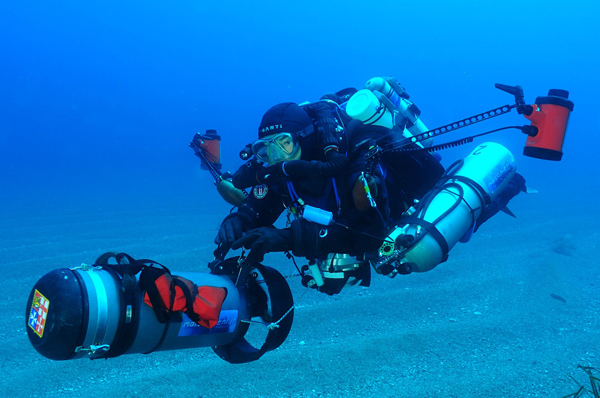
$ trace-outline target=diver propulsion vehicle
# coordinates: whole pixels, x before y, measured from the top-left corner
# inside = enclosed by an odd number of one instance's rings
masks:
[[[92,265],[83,265],[73,268],[59,268],[44,275],[35,285],[29,297],[26,316],[28,337],[34,348],[45,357],[55,360],[109,358],[127,354],[210,346],[222,358],[231,363],[243,363],[256,360],[266,352],[277,348],[285,339],[290,331],[293,318],[293,300],[289,287],[281,274],[273,269],[260,264],[248,265],[236,258],[214,261],[211,265],[211,273],[182,273],[176,276],[163,272],[156,283],[147,274],[160,268],[152,260],[135,260],[123,253],[105,253]],[[181,297],[175,294],[166,309],[150,305],[153,288],[161,290],[161,294],[178,293],[185,290],[182,280],[186,281],[203,296],[193,303],[188,294]],[[267,333],[251,340],[245,338],[251,327],[266,327]],[[181,299],[186,311],[173,311]],[[200,313],[204,319],[197,320],[194,313]],[[160,284],[165,281],[176,280],[174,284]],[[258,344],[253,340],[260,340],[264,337],[264,342]],[[217,292],[225,292],[225,297],[219,296]],[[212,304],[203,310],[207,302]]]

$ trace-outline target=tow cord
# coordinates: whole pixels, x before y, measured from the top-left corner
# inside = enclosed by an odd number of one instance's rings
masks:
[[[279,328],[279,324],[291,311],[295,309],[295,305],[292,305],[288,311],[277,321],[269,324],[264,322],[249,320],[242,320],[239,322],[247,323],[252,324],[250,323],[258,324],[266,326],[269,330],[273,330],[274,329]]]
[[[280,319],[275,322],[269,323],[258,321],[254,321],[250,319],[248,320],[241,320],[240,322],[251,324],[259,324],[267,327],[267,329],[272,330],[280,327],[278,326],[288,314],[297,307],[293,304],[284,315]],[[286,256],[293,261],[294,265],[299,273],[295,274],[284,276],[285,279],[290,279],[295,277],[302,276],[302,273],[296,262],[294,256],[290,252],[286,252]],[[301,296],[299,297],[298,301],[301,301],[304,296],[309,289],[305,289]],[[256,280],[257,283],[264,283],[264,280]]]

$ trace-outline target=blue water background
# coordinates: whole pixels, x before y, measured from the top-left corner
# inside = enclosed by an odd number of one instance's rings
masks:
[[[315,100],[323,94],[351,86],[361,88],[370,77],[393,75],[402,83],[422,111],[422,120],[431,128],[514,101],[511,96],[494,88],[494,82],[523,86],[528,104],[554,87],[569,90],[576,107],[570,121],[562,163],[526,158],[521,153],[526,137],[514,130],[495,134],[489,138],[508,146],[517,158],[518,167],[530,184],[554,197],[566,194],[563,206],[585,199],[595,187],[592,176],[597,174],[599,61],[597,46],[599,6],[591,1],[558,2],[332,1],[284,2],[280,1],[232,2],[183,1],[167,2],[153,1],[49,1],[3,2],[0,6],[0,197],[4,211],[31,211],[91,205],[124,206],[143,199],[148,204],[166,200],[189,201],[206,194],[211,180],[187,146],[194,132],[214,127],[223,137],[223,163],[232,172],[242,163],[237,154],[241,147],[254,139],[263,112],[277,102]],[[501,126],[529,123],[514,111],[507,116],[442,137],[437,143]],[[474,145],[443,151],[445,165],[468,154]]]
[[[98,396],[178,395],[227,397],[250,396],[339,397],[348,396],[515,396],[562,397],[577,390],[575,379],[589,386],[578,364],[599,368],[598,337],[598,244],[600,212],[598,208],[598,125],[600,6],[596,1],[301,1],[79,1],[0,1],[0,260],[4,298],[0,305],[0,395],[13,397]],[[237,152],[255,137],[262,114],[277,102],[315,100],[325,93],[351,86],[361,88],[370,77],[394,75],[410,93],[428,127],[435,127],[515,101],[507,94],[494,88],[495,83],[523,86],[528,104],[554,88],[567,89],[574,104],[560,163],[523,157],[524,134],[512,130],[477,139],[474,143],[442,152],[444,165],[469,154],[477,144],[490,140],[504,144],[514,153],[518,169],[539,195],[520,195],[510,203],[517,220],[501,213],[487,222],[468,244],[453,247],[449,261],[427,273],[389,279],[374,274],[370,289],[346,287],[340,296],[331,297],[303,288],[298,279],[288,279],[297,307],[292,332],[280,349],[248,365],[231,366],[206,349],[124,356],[106,361],[49,361],[33,350],[26,336],[26,298],[37,280],[52,269],[90,263],[106,250],[124,251],[137,258],[152,258],[179,272],[206,272],[214,249],[213,236],[228,210],[188,145],[195,132],[215,128],[223,138],[223,164],[232,171],[242,164]],[[439,138],[437,144],[506,125],[529,124],[514,111],[507,115]],[[278,252],[264,259],[287,277],[297,272]]]

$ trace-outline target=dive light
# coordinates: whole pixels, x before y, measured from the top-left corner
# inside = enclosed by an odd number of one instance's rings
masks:
[[[201,167],[209,172],[213,178],[218,192],[227,203],[237,207],[243,203],[247,194],[243,191],[234,187],[229,178],[229,174],[221,171],[222,166],[220,152],[220,145],[221,137],[217,134],[216,130],[208,129],[205,134],[196,133],[189,145],[194,151],[196,156],[201,160]]]

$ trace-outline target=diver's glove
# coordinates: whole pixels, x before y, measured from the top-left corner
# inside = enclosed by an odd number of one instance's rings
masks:
[[[241,189],[249,188],[258,184],[267,184],[279,182],[287,179],[288,176],[283,169],[284,162],[279,163],[271,166],[266,167],[261,163],[258,162],[253,159],[241,167],[233,174],[232,183],[236,188]]]
[[[214,241],[216,244],[229,246],[242,237],[244,232],[254,228],[255,224],[251,216],[245,213],[238,211],[230,214],[223,220],[217,235]]]
[[[319,132],[318,137],[318,142],[325,154],[332,150],[339,151],[340,145],[340,141],[343,130],[343,125],[338,119],[337,110],[338,106],[334,101],[326,99],[303,106],[308,115],[316,121],[317,132]]]
[[[335,115],[335,110],[337,107],[337,105],[334,101],[327,99],[311,103],[303,106],[303,108],[310,117],[317,120],[332,117]]]
[[[285,171],[284,167],[287,162],[282,162],[266,167],[262,167],[256,171],[256,181],[262,184],[266,184],[278,182],[286,180],[289,175]]]
[[[260,170],[264,168],[261,163],[256,161],[255,159],[251,159],[239,168],[232,176],[232,182],[234,186],[239,189],[243,189],[251,187],[256,185],[260,182],[257,181],[257,174]]]
[[[279,229],[272,227],[261,227],[248,231],[246,235],[232,244],[231,248],[234,250],[243,247],[251,250],[247,256],[247,262],[252,263],[261,262],[264,258],[264,254],[271,252],[281,252],[291,250],[293,241],[291,228]]]
[[[328,93],[322,96],[321,96],[320,100],[328,100],[333,101],[339,105],[343,103],[344,102],[342,98],[336,93]]]

